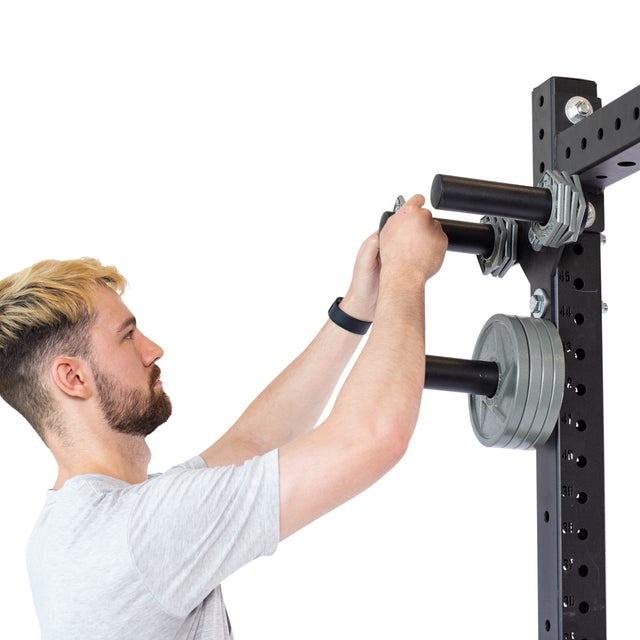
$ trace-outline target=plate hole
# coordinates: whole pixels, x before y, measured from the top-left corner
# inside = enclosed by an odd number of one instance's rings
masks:
[[[631,167],[636,165],[636,162],[630,161],[623,161],[618,163],[618,166],[623,167]]]

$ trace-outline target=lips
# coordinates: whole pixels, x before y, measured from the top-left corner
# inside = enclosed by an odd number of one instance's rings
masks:
[[[151,375],[150,384],[153,389],[156,386],[160,386],[162,383],[160,379],[161,369],[157,365],[153,365]]]

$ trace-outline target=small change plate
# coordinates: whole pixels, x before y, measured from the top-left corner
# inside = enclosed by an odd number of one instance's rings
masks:
[[[540,337],[531,318],[518,318],[518,320],[522,325],[527,338],[529,350],[529,380],[527,398],[522,419],[512,440],[506,448],[521,449],[529,448],[528,436],[534,428],[538,434],[539,426],[536,430],[535,418],[538,411],[544,374],[543,367],[543,349]]]
[[[469,399],[469,408],[471,421],[474,432],[481,443],[488,447],[506,447],[513,440],[523,416],[528,395],[530,358],[527,338],[524,328],[516,317],[497,313],[489,319],[481,331],[474,349],[473,359],[496,362],[499,369],[499,383],[495,395],[491,397],[470,394]]]

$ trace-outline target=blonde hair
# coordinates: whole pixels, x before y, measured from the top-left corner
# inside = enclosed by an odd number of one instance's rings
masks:
[[[76,260],[48,260],[40,262],[0,281],[0,395],[29,421],[43,439],[46,428],[61,427],[55,424],[56,411],[47,388],[42,378],[46,365],[58,355],[87,356],[91,350],[88,332],[94,310],[93,297],[98,287],[107,285],[122,296],[127,282],[115,267],[102,265],[99,261],[91,258],[83,258]]]

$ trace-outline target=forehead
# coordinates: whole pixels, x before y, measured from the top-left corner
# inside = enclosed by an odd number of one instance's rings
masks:
[[[127,321],[135,322],[133,316],[118,294],[110,288],[102,286],[93,294],[94,312],[94,316],[93,329],[99,331],[117,332]]]

